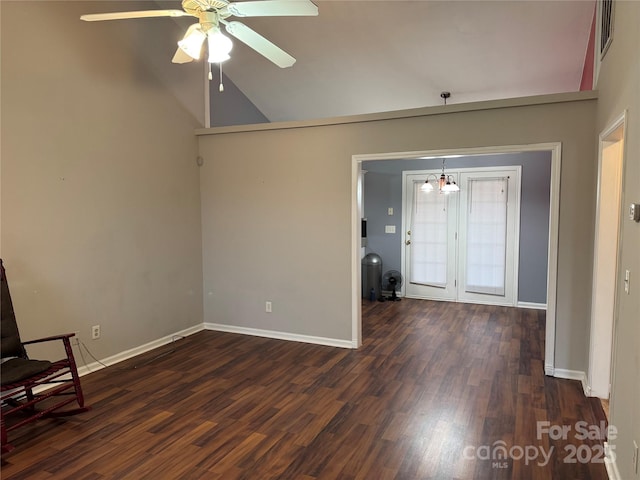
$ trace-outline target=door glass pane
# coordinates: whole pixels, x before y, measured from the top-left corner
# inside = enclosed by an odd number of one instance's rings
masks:
[[[446,195],[440,194],[436,191],[426,192],[420,188],[424,182],[414,182],[414,198],[411,231],[411,269],[410,282],[419,284],[446,287],[447,281],[447,245],[448,217],[447,210]]]
[[[505,296],[506,254],[508,178],[477,178],[469,180],[468,184],[467,249],[466,256],[467,260],[466,271],[466,291],[470,292],[501,296]]]

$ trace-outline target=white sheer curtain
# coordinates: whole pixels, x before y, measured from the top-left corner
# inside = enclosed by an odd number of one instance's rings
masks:
[[[508,182],[508,178],[475,178],[468,181],[468,203],[467,240],[466,291],[501,296],[505,296],[506,256]]]
[[[448,249],[447,240],[448,225],[447,200],[446,195],[440,194],[436,191],[430,192],[423,192],[420,187],[425,182],[415,182],[414,189],[413,217],[411,239],[411,282],[419,284],[445,287],[447,283],[447,275]]]

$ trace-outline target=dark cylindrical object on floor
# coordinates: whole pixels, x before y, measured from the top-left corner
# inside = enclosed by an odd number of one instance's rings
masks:
[[[372,289],[375,294],[375,300],[381,297],[382,262],[381,257],[375,253],[368,253],[362,260],[362,298],[370,298]]]

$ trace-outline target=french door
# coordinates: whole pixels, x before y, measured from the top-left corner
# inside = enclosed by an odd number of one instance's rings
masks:
[[[457,195],[440,194],[436,191],[426,192],[421,188],[425,183],[428,173],[405,175],[405,205],[402,211],[409,214],[408,223],[405,219],[405,269],[403,273],[405,280],[405,297],[424,298],[443,300],[456,300],[456,245],[458,205]]]
[[[424,192],[421,188],[429,172],[405,173],[404,224],[405,229],[404,256],[405,293],[407,297],[489,304],[512,305],[517,304],[517,266],[519,219],[520,167],[501,168],[461,169],[456,172],[448,172],[457,180],[461,190],[457,193],[441,194],[436,191]]]

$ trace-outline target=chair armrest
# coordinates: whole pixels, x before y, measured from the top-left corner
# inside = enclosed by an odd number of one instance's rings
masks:
[[[47,337],[23,342],[21,343],[24,345],[52,341],[57,340],[61,340],[68,339],[76,335],[74,334],[76,333],[67,333],[69,334],[64,334],[60,335]]]

